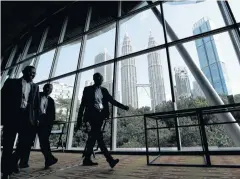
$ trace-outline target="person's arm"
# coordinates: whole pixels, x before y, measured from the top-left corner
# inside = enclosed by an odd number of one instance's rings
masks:
[[[107,97],[108,101],[113,105],[117,107],[122,109],[127,110],[129,109],[129,107],[120,103],[114,99],[113,98],[109,93],[107,89],[105,90]]]
[[[56,113],[55,102],[52,98],[52,124],[56,119]]]
[[[35,99],[34,104],[35,118],[34,120],[38,120],[40,115],[40,103],[41,103],[39,90],[39,86],[37,86]]]

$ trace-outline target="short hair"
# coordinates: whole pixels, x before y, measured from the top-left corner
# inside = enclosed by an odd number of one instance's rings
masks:
[[[49,87],[50,86],[54,86],[50,83],[46,83],[48,84],[45,84],[43,88]]]
[[[98,72],[94,74],[93,77],[94,78],[98,76],[104,77]]]
[[[23,74],[30,70],[31,69],[35,69],[35,67],[33,66],[26,66],[23,70],[22,72]]]

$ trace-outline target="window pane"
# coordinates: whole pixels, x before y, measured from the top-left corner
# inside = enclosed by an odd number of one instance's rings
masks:
[[[51,68],[54,55],[55,51],[55,50],[56,49],[52,50],[40,56],[39,60],[36,65],[36,76],[34,80],[35,82],[39,82],[45,80],[47,80],[48,79]]]
[[[138,51],[148,48],[156,46],[164,43],[164,39],[162,26],[159,22],[154,14],[151,9],[126,18],[120,21],[120,37],[119,52],[119,56],[125,55]],[[159,6],[157,6],[158,11],[159,10]]]
[[[53,91],[50,96],[54,99],[55,103],[56,113],[56,121],[68,121],[69,119],[71,102],[72,98],[74,81],[75,79],[75,75],[71,75],[73,76],[66,77],[55,81],[52,81],[51,84],[53,84]],[[62,137],[63,143],[65,147],[66,145],[66,132],[68,128],[68,124],[70,123],[66,123],[66,125],[55,125],[53,126],[53,130],[62,130],[65,132]],[[59,139],[59,136],[57,135],[51,135],[50,138],[51,146],[52,146],[56,147]]]
[[[208,59],[202,57],[201,53],[203,53],[202,49],[200,50],[197,46],[196,41],[192,41],[184,44],[183,45],[195,63],[200,69],[209,81],[213,87],[226,104],[227,100],[227,96],[233,95],[234,99],[240,94],[240,89],[238,83],[238,76],[240,76],[240,66],[236,55],[230,38],[228,32],[214,35],[211,42],[216,44],[208,49],[207,43],[203,43],[205,54],[214,53],[214,55],[208,55]],[[203,91],[196,88],[205,88],[200,83],[198,84],[191,71],[190,66],[187,66],[184,61],[184,54],[177,50],[177,46],[170,48],[170,56],[172,63],[172,67],[176,69],[182,69],[174,71],[174,83],[176,87],[177,95],[177,103],[178,109],[192,108],[206,106],[210,105],[210,99],[206,99],[203,94],[197,94],[196,91]],[[207,60],[206,64],[210,64],[203,68],[200,66],[201,62]],[[201,99],[195,97],[197,96],[201,96]],[[208,62],[212,60],[212,64]],[[215,57],[218,56],[218,58]]]
[[[116,18],[117,17],[118,7],[118,2],[116,1],[109,1],[103,2],[105,1],[98,2],[96,1],[91,3],[92,5],[92,13],[91,18],[90,25],[89,29],[91,29],[104,23],[112,20]],[[100,7],[102,8],[99,8]],[[109,8],[110,7],[112,8]]]
[[[143,55],[120,61],[118,64],[117,74],[118,74],[116,95],[115,95],[117,99],[124,104],[130,106],[130,111],[124,111],[118,108],[118,116],[127,116],[131,115],[148,113],[153,112],[168,111],[172,110],[171,99],[172,101],[169,78],[169,74],[166,55],[166,50],[160,50]]]
[[[80,87],[78,92],[78,96],[76,112],[76,119],[73,119],[73,121],[76,121],[77,120],[77,116],[81,101],[84,88],[87,86],[93,85],[93,74],[97,72],[99,72],[103,75],[104,79],[102,86],[103,87],[104,87],[108,90],[110,94],[112,94],[113,80],[113,64],[108,64],[110,65],[101,66],[92,70],[87,71],[80,74]],[[74,134],[72,143],[72,147],[85,147],[85,143],[87,138],[87,134],[81,130],[80,130],[75,134]],[[106,143],[107,147],[110,147],[110,142],[111,128],[109,124],[108,122],[105,128],[104,139]],[[111,105],[109,102],[110,114],[111,112]]]
[[[230,7],[234,15],[237,22],[240,22],[240,13],[239,9],[240,5],[240,1],[238,0],[228,0]]]
[[[178,37],[179,39],[194,35],[212,30],[218,28],[225,26],[223,19],[218,6],[217,1],[200,1],[197,3],[193,1],[187,2],[181,2],[173,4],[169,2],[167,2],[163,4],[165,20],[171,27]],[[169,41],[173,41],[178,39],[173,39],[169,38]]]
[[[115,28],[115,24],[113,24],[111,25],[106,27],[93,33],[88,35],[86,45],[83,63],[82,68],[96,64],[112,59],[113,59],[114,55],[115,39],[115,33],[116,29]]]
[[[75,41],[61,47],[60,47],[59,51],[59,55],[57,63],[56,72],[55,72],[54,76],[58,76],[75,70],[77,69],[77,64],[79,55],[80,47],[81,43],[79,39],[78,41]]]
[[[88,11],[87,7],[86,9],[87,3],[82,1],[81,3],[74,3],[74,5],[70,8],[70,12],[68,12],[68,22],[66,31],[64,39],[65,40],[69,39],[76,36],[77,35],[82,33],[84,29],[87,13],[87,9]]]

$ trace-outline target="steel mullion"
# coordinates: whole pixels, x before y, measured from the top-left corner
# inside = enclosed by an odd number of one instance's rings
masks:
[[[120,32],[119,34],[120,28],[120,22],[118,19],[116,22],[115,43],[115,47],[113,63],[113,81],[112,95],[115,100],[116,95],[115,94],[117,89],[118,73],[118,63],[115,59],[119,56],[119,38]],[[117,131],[114,130],[117,130],[117,119],[115,118],[117,115],[117,108],[112,105],[111,123],[111,143],[110,148],[111,150],[115,150],[116,149]],[[122,1],[119,1],[118,4],[118,17],[121,17]]]
[[[60,46],[56,48],[52,63],[51,70],[50,69],[49,79],[51,79],[55,74],[56,69],[58,60],[59,58],[60,53],[61,49],[62,46]],[[67,26],[68,21],[68,17],[65,17],[65,20],[64,18],[62,26],[58,41],[58,44],[62,42],[63,42],[63,41],[65,34]]]
[[[72,123],[69,125],[68,126],[68,131],[66,139],[67,139],[67,146],[66,144],[67,149],[72,148],[73,132],[74,126],[74,122],[77,122],[72,120],[76,118],[76,111],[77,107],[78,95],[80,87],[81,77],[81,72],[76,72],[75,80],[74,83],[73,92],[70,109],[69,121],[67,121]],[[87,35],[85,35],[81,37],[83,38],[82,39],[79,54],[78,60],[77,69],[81,68],[84,59],[85,47],[86,47]],[[89,7],[85,23],[84,31],[87,31],[89,27],[92,13],[92,9],[93,8]]]

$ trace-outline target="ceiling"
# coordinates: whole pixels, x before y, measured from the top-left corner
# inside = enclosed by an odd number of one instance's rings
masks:
[[[1,49],[2,53],[12,44],[18,40],[24,33],[28,31],[29,28],[37,22],[42,20],[49,16],[58,10],[68,5],[74,3],[70,1],[48,1],[50,2],[42,1],[26,1],[22,2],[18,1],[1,1],[1,17],[2,15],[1,22]]]
[[[79,13],[85,10],[89,4],[93,7],[93,12],[90,26],[96,26],[113,18],[117,16],[117,1],[103,1],[99,2],[95,1],[89,1],[87,2],[81,1],[30,1],[1,1],[1,13],[2,17],[1,39],[1,57],[8,53],[13,45],[18,43],[21,37],[32,29],[40,29],[41,25],[34,28],[32,27],[47,18],[49,17],[53,17],[52,14],[64,8],[63,15],[65,12],[68,15],[72,13],[72,11],[76,11],[76,17],[72,18],[79,21],[81,18]],[[122,8],[122,13],[125,14],[130,11],[138,7],[141,1],[123,1]],[[54,19],[51,23],[57,22]],[[66,9],[65,7],[70,7]]]

